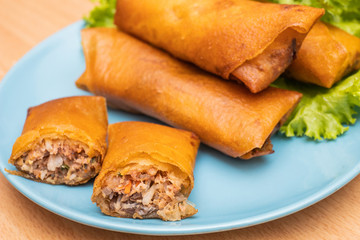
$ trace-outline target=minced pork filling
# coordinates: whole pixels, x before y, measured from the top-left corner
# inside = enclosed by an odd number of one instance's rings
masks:
[[[106,179],[105,187],[102,188],[102,195],[105,199],[109,211],[123,217],[146,218],[154,218],[159,217],[168,220],[180,220],[192,207],[191,212],[197,213],[193,206],[191,206],[182,192],[182,184],[180,179],[173,175],[171,176],[166,172],[158,170],[153,167],[145,171],[140,172],[136,171],[132,171],[127,175],[122,176],[121,174],[111,176]]]
[[[72,141],[65,139],[58,139],[54,140],[44,139],[39,143],[33,149],[23,154],[20,158],[15,161],[15,166],[20,170],[28,174],[30,178],[37,179],[47,182],[57,184],[61,183],[74,184],[87,180],[95,176],[101,166],[100,157],[95,157],[91,158],[85,153],[85,149],[80,142]]]

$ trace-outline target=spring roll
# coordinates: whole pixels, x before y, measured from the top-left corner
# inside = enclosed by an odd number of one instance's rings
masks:
[[[258,94],[252,94],[245,87],[230,81],[224,81],[193,66],[173,58],[167,54],[115,29],[94,28],[82,30],[82,42],[86,64],[86,70],[76,83],[78,87],[98,95],[106,97],[110,106],[129,111],[136,111],[153,117],[173,126],[194,132],[205,143],[232,157],[240,157],[245,159],[268,154],[273,152],[270,140],[270,136],[277,128],[281,122],[302,97],[300,93],[270,87]]]
[[[118,0],[115,18],[115,23],[119,29],[133,35],[169,52],[176,57],[193,63],[203,69],[220,76],[225,79],[232,79],[245,84],[254,94],[268,87],[291,63],[304,38],[315,22],[324,14],[324,10],[298,5],[285,5],[266,3],[244,0],[158,0],[155,5],[153,0],[134,1],[130,0]]]
[[[106,149],[107,119],[106,101],[103,97],[87,96],[79,96],[58,99],[50,101],[34,107],[29,108],[27,116],[21,136],[15,141],[9,163],[14,164],[18,171],[7,171],[13,174],[37,181],[53,184],[59,184],[76,185],[85,183],[95,176],[100,170]]]
[[[311,83],[328,88],[332,87],[333,84],[340,80],[346,75],[356,70],[360,69],[360,39],[334,26],[319,21],[312,29],[304,40],[300,50],[299,51],[296,60],[292,63],[287,72],[292,77],[298,80]]]
[[[200,142],[197,136],[190,132],[156,124],[141,122],[123,122],[109,125],[109,148],[99,175],[94,182],[92,201],[96,203],[104,214],[118,217],[135,218],[160,218],[166,221],[175,221],[194,215],[197,211],[192,203],[188,202],[187,199],[194,185],[194,179],[193,172],[197,150]]]

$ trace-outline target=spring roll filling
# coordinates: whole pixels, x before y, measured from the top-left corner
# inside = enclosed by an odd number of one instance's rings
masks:
[[[54,184],[60,184],[64,183],[69,184],[77,184],[88,180],[95,176],[99,172],[101,165],[101,157],[98,155],[94,157],[90,157],[86,154],[87,150],[87,146],[79,142],[66,139],[44,139],[36,145],[32,150],[26,152],[19,158],[15,162],[16,168],[26,174],[24,177]]]
[[[131,170],[124,176],[119,173],[111,175],[105,180],[105,184],[101,191],[104,202],[102,207],[105,207],[107,211],[116,216],[139,218],[159,218],[172,221],[180,220],[186,216],[190,216],[198,212],[187,199],[184,189],[190,184],[188,179],[184,182],[182,179],[170,172],[158,170],[157,168],[152,167],[145,170],[140,171],[136,169]]]

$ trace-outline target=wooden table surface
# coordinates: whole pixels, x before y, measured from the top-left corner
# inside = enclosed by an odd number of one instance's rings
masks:
[[[360,239],[360,175],[346,186],[328,198],[306,209],[292,215],[267,223],[243,229],[195,236],[199,239],[219,240],[226,239],[244,239],[253,240],[268,239]],[[92,4],[87,0],[0,0],[0,80],[6,73],[22,56],[39,42],[60,29],[78,20],[92,8]],[[98,229],[80,224],[51,213],[29,200],[20,193],[0,173],[0,239],[121,239],[153,239],[157,238],[170,239],[192,239],[192,236],[163,237],[145,236],[120,233]],[[1,138],[7,138],[0,133]]]

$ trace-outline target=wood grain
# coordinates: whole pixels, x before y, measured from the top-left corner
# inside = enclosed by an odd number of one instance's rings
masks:
[[[243,229],[203,235],[197,235],[195,239],[214,240],[233,239],[264,240],[274,239],[278,240],[317,239],[360,239],[360,177],[358,176],[345,187],[326,199],[302,211],[284,218],[267,223]],[[53,33],[78,20],[92,8],[92,4],[87,0],[0,0],[0,80],[4,77],[5,73],[28,51],[38,43]],[[86,239],[90,240],[94,239],[178,239],[189,240],[195,238],[191,236],[165,237],[137,236],[131,234],[119,233],[98,229],[76,223],[54,214],[40,207],[22,195],[0,173],[0,239]]]

